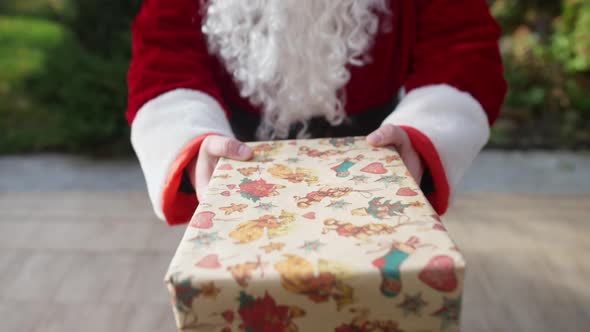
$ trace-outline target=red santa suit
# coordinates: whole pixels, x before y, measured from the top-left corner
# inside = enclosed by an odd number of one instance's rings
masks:
[[[350,68],[351,77],[345,88],[347,115],[359,114],[391,100],[402,87],[406,92],[399,104],[383,122],[403,127],[432,177],[435,189],[427,196],[437,213],[444,214],[460,179],[489,138],[490,128],[497,117],[507,89],[498,44],[501,31],[490,13],[485,0],[390,0],[390,7],[392,12],[390,29],[376,35],[370,54],[371,61],[363,66]],[[133,25],[133,57],[128,76],[129,93],[127,118],[131,126],[131,139],[145,176],[150,198],[157,215],[171,224],[187,222],[198,205],[196,195],[180,192],[179,187],[184,169],[197,154],[204,138],[210,134],[233,136],[228,120],[230,104],[249,112],[260,112],[245,99],[241,98],[236,84],[221,62],[208,51],[206,39],[201,29],[203,20],[201,0],[144,0],[143,6]]]

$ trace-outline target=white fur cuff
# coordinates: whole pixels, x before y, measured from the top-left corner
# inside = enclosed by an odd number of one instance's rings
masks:
[[[164,219],[162,208],[162,194],[171,166],[185,146],[203,134],[214,133],[234,137],[224,111],[217,101],[208,95],[194,90],[178,89],[163,94],[145,104],[139,111],[131,126],[131,142],[138,158],[145,177],[149,196],[156,214],[159,218]]]
[[[451,196],[464,174],[480,151],[489,139],[490,131],[488,120],[485,112],[479,102],[469,94],[445,84],[422,87],[413,90],[403,98],[394,112],[384,120],[384,123],[409,126],[418,130],[428,137],[436,149],[442,162],[451,192]]]

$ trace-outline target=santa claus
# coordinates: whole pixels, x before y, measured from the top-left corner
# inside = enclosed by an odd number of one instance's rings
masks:
[[[131,127],[131,140],[144,172],[150,197],[157,215],[172,225],[188,221],[206,190],[214,165],[220,156],[243,160],[249,159],[253,152],[240,141],[256,139],[276,139],[292,137],[368,135],[367,140],[374,145],[395,145],[415,178],[438,213],[445,213],[454,190],[465,171],[488,140],[491,126],[497,117],[506,92],[503,68],[497,43],[501,30],[490,14],[485,0],[145,0],[133,26],[133,58],[128,76],[129,98],[127,117]]]

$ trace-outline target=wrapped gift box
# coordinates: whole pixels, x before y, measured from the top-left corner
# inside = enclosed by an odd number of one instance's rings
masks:
[[[403,164],[394,148],[372,148],[360,137],[249,143],[255,152],[255,159],[245,162],[221,159],[213,174],[208,193],[195,212],[164,279],[171,295],[175,317],[180,331],[245,331],[249,332],[314,331],[457,331],[465,264],[463,258],[434,211]]]

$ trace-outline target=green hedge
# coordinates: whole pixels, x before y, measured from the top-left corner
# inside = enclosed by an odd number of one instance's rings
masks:
[[[114,154],[127,153],[131,150],[129,143],[129,130],[124,116],[126,105],[126,77],[131,51],[130,24],[140,5],[140,1],[100,0],[85,0],[70,3],[75,14],[65,22],[71,32],[60,45],[51,51],[48,55],[44,71],[27,82],[34,99],[52,112],[59,120],[63,140],[59,149],[74,152],[87,152],[105,154]]]
[[[64,38],[66,32],[60,24],[44,20],[20,17],[0,17],[0,152],[19,152],[37,150],[44,150],[54,145],[58,145],[62,140],[59,136],[58,121],[54,115],[46,109],[36,104],[27,88],[26,78],[43,72],[48,56],[48,52],[58,46]]]
[[[0,153],[30,152],[47,150],[111,155],[116,154],[130,154],[129,130],[124,117],[126,105],[126,73],[131,55],[130,24],[138,9],[141,1],[99,0],[71,1],[68,5],[71,15],[61,15],[57,21],[29,18],[19,30],[3,28],[0,23],[0,35],[12,36],[15,42],[5,47],[9,51],[32,48],[19,41],[23,35],[30,39],[44,31],[43,25],[59,27],[60,33],[54,33],[48,40],[59,39],[42,48],[42,60],[21,59],[28,66],[36,65],[36,70],[18,73],[9,77],[0,77],[0,84],[10,85],[10,92],[0,96],[0,149]],[[12,25],[18,25],[18,19],[4,18]],[[32,44],[38,46],[42,43],[38,41]],[[38,1],[39,7],[43,1]]]
[[[59,151],[99,154],[130,154],[129,133],[124,117],[126,102],[126,88],[125,77],[130,56],[130,25],[142,0],[5,0],[0,2],[0,153]],[[586,0],[490,0],[490,7],[504,29],[505,34],[501,43],[506,65],[506,75],[510,88],[505,107],[492,135],[491,146],[507,148],[590,148],[590,35],[590,3]]]
[[[493,132],[491,145],[500,147],[539,148],[590,148],[590,66],[590,2],[583,0],[546,1],[540,0],[497,0],[492,2],[492,11],[504,28],[502,47],[506,68],[506,76],[510,88],[502,115]]]
[[[59,130],[62,142],[53,149],[74,152],[88,152],[105,154],[129,152],[129,139],[128,126],[124,117],[126,102],[126,82],[125,78],[128,65],[128,56],[124,54],[115,54],[107,58],[88,51],[74,38],[68,37],[59,47],[51,51],[45,65],[45,71],[31,78],[27,83],[30,92],[36,103],[51,112],[59,121]]]

